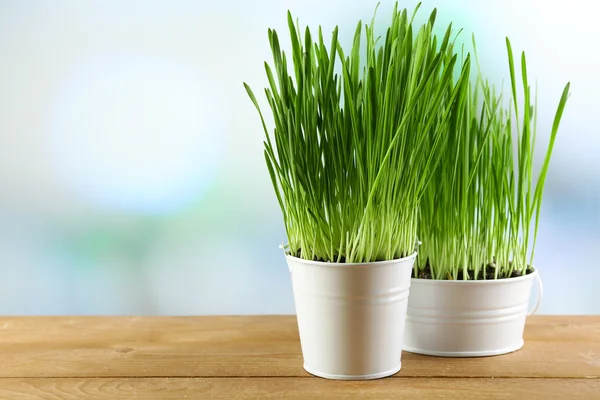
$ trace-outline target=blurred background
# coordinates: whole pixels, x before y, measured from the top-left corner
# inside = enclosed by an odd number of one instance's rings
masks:
[[[293,297],[289,275],[279,244],[285,241],[283,223],[263,159],[261,123],[241,84],[247,81],[258,94],[267,82],[262,61],[271,59],[266,30],[274,27],[286,37],[286,12],[289,8],[302,26],[323,27],[326,35],[338,24],[343,43],[350,43],[357,20],[371,20],[377,1],[328,0],[264,1],[32,1],[2,0],[0,8],[0,315],[31,314],[109,314],[172,315],[294,313]],[[540,314],[600,314],[600,269],[598,263],[600,239],[600,54],[598,50],[600,27],[585,1],[440,1],[424,1],[417,21],[425,21],[434,6],[438,8],[438,30],[452,21],[467,43],[475,32],[482,70],[495,84],[509,83],[504,38],[510,36],[515,52],[527,51],[530,79],[536,78],[539,86],[538,143],[543,151],[563,85],[570,80],[572,93],[563,118],[547,180],[535,261],[546,286]],[[378,13],[382,33],[394,2],[382,1]],[[401,6],[412,9],[417,1],[402,1]]]

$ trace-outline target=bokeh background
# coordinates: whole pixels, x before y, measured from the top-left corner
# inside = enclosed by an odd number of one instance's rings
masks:
[[[268,27],[286,33],[286,12],[289,8],[302,26],[323,26],[326,34],[339,24],[343,42],[350,42],[357,20],[371,20],[376,1],[308,0],[284,1],[32,1],[2,0],[0,8],[0,314],[109,314],[172,315],[294,313],[293,296],[284,257],[277,246],[285,240],[282,220],[263,159],[260,121],[241,84],[246,80],[259,94],[266,83],[262,61],[269,60]],[[600,28],[591,1],[444,1],[424,1],[417,20],[424,21],[434,6],[438,8],[438,27],[453,21],[467,43],[475,31],[482,71],[499,86],[508,76],[504,39],[509,35],[515,51],[526,50],[531,77],[538,78],[540,110],[538,128],[540,149],[546,145],[552,119],[564,84],[571,80],[571,96],[565,112],[548,177],[535,261],[546,286],[540,313],[581,314],[600,313],[600,158]],[[394,3],[383,0],[377,14],[385,25]],[[416,1],[403,1],[401,5],[412,9]]]

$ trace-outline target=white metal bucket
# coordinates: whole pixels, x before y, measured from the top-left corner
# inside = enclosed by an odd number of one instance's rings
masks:
[[[403,259],[359,264],[332,263],[309,261],[286,255],[292,280],[301,346],[304,360],[304,369],[311,374],[328,379],[357,380],[376,379],[395,374],[401,367],[402,342],[412,269],[417,253]]]
[[[523,336],[526,316],[533,314],[538,308],[542,295],[542,286],[538,271],[525,276],[507,279],[458,281],[423,279],[412,279],[411,288],[411,295],[409,299],[404,340],[404,350],[415,353],[437,356],[454,357],[472,357],[498,355],[518,350],[524,345]],[[531,312],[527,312],[534,278],[538,280],[539,286],[536,305]]]

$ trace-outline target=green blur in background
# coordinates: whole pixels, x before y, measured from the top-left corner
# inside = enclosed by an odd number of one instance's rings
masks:
[[[371,20],[377,2],[333,1],[194,2],[189,0],[168,2],[143,1],[35,2],[4,1],[0,5],[0,193],[0,314],[109,314],[172,315],[294,313],[290,279],[279,244],[286,242],[282,219],[263,160],[261,124],[243,88],[243,80],[258,90],[266,84],[262,63],[270,57],[267,28],[286,32],[286,13],[289,8],[302,25],[322,26],[326,34],[339,24],[342,44],[350,42],[358,19]],[[482,71],[498,86],[509,82],[503,41],[509,36],[516,51],[526,50],[530,73],[539,86],[538,148],[545,148],[552,118],[564,81],[572,81],[572,94],[563,119],[547,181],[535,259],[546,288],[541,313],[580,314],[600,312],[600,293],[593,288],[600,277],[594,249],[600,238],[600,138],[598,52],[594,52],[600,29],[586,1],[478,1],[424,1],[416,21],[423,22],[434,7],[438,7],[438,28],[452,21],[456,30],[463,28],[459,43],[468,43],[475,32]],[[382,1],[377,13],[382,35],[394,1]],[[409,0],[400,4],[412,10],[417,3]]]

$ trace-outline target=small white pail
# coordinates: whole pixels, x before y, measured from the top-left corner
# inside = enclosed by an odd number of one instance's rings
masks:
[[[404,328],[412,269],[416,257],[416,253],[408,257],[395,260],[356,264],[320,262],[304,260],[288,255],[286,257],[291,276],[301,345],[304,361],[304,369],[311,374],[328,379],[357,380],[375,379],[395,374],[400,370]]]
[[[494,280],[473,280],[463,281],[420,279],[412,279],[404,339],[404,350],[415,353],[437,356],[454,357],[472,357],[498,355],[518,350],[524,345],[523,336],[526,317],[537,311],[542,295],[542,286],[538,271],[520,277]],[[533,311],[527,312],[534,279],[539,282],[537,301]]]

